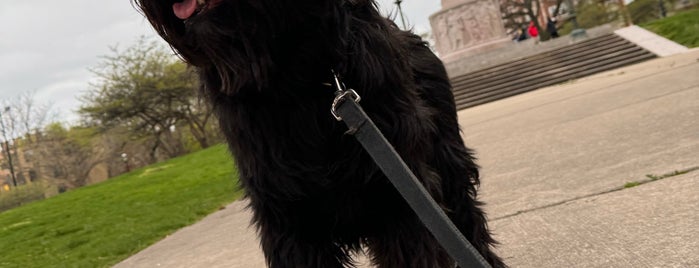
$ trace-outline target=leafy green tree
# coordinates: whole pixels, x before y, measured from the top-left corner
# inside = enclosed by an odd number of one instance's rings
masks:
[[[618,5],[616,2],[612,2],[601,0],[584,0],[579,2],[576,8],[577,20],[581,28],[591,28],[602,25],[619,20],[619,12],[617,11]]]
[[[640,24],[656,20],[661,18],[661,14],[659,2],[658,0],[636,0],[628,5],[629,12],[631,16],[632,21],[636,24]]]
[[[620,9],[619,2],[615,0],[614,1],[606,0],[582,0],[577,2],[575,9],[576,19],[579,26],[584,29],[592,28],[617,21],[621,21],[622,17],[620,17],[622,12]],[[561,26],[559,29],[559,34],[564,35],[570,33],[574,28],[569,17]]]
[[[112,48],[113,55],[104,57],[100,65],[92,70],[98,79],[87,93],[81,97],[83,104],[79,112],[84,116],[88,125],[98,126],[105,130],[119,126],[127,129],[135,140],[149,138],[154,141],[151,145],[150,155],[154,160],[159,152],[164,153],[168,158],[182,154],[185,150],[178,133],[181,127],[188,130],[201,147],[205,148],[210,146],[212,111],[197,98],[197,81],[195,73],[163,46],[156,42],[142,37],[137,44],[124,50]]]

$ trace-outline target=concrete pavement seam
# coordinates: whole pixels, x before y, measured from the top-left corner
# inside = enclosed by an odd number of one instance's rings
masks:
[[[699,166],[688,168],[682,170],[678,170],[671,172],[658,176],[651,175],[647,175],[647,179],[637,181],[633,181],[634,185],[629,187],[628,184],[610,189],[605,191],[590,194],[572,198],[542,206],[518,211],[517,212],[494,218],[489,220],[490,222],[494,222],[527,213],[557,206],[579,200],[611,193],[623,190],[644,184],[665,179],[671,177],[685,174],[693,172],[699,170]]]

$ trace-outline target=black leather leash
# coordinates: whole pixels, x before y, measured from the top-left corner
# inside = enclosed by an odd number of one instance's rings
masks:
[[[359,105],[360,97],[353,89],[346,90],[335,74],[334,78],[337,88],[336,97],[333,103],[331,111],[333,116],[339,121],[343,121],[349,129],[349,133],[353,134],[366,150],[424,224],[447,252],[461,268],[474,267],[491,267],[455,226],[422,185],[376,126]]]

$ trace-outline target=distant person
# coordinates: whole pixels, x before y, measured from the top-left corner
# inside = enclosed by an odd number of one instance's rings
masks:
[[[559,35],[556,28],[556,20],[549,17],[547,23],[547,32],[550,34],[551,38],[558,38],[559,36]]]
[[[516,31],[514,36],[513,39],[514,42],[519,42],[523,41],[527,39],[527,34],[526,34],[524,29],[522,28],[518,28]]]
[[[538,43],[539,37],[538,29],[537,28],[533,21],[530,21],[529,26],[527,31],[530,37],[536,41],[536,43]]]
[[[523,41],[529,39],[530,37],[527,33],[527,31],[526,27],[523,26],[520,30],[519,28],[520,34],[518,41]]]

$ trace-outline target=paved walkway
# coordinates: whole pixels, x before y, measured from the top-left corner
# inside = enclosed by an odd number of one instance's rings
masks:
[[[500,250],[511,267],[699,267],[699,170],[680,176],[668,178],[620,191],[626,183],[648,179],[647,175],[658,175],[699,167],[699,49],[689,53],[663,58],[600,74],[571,83],[548,88],[459,112],[460,122],[464,129],[466,143],[475,146],[479,153],[484,183],[482,192],[496,237],[503,243]]]
[[[699,166],[699,49],[685,53],[658,59],[461,111],[459,115],[467,144],[477,150],[483,176],[481,197],[487,204],[491,227],[502,244],[498,249],[511,267],[699,267],[699,170],[691,170]],[[265,267],[253,230],[247,227],[250,215],[243,207],[243,203],[237,202],[194,225],[183,229],[121,263],[116,267]],[[636,181],[649,181],[651,177],[684,170],[690,171],[681,175],[669,177],[626,189],[625,184]]]

